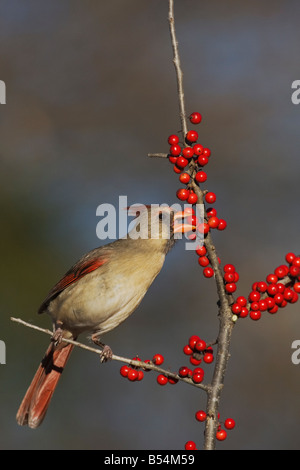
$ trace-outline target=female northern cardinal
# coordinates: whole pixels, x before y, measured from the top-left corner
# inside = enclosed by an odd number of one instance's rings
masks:
[[[190,231],[196,227],[183,223],[175,224],[175,220],[189,215],[182,212],[175,213],[169,208],[154,208],[143,206],[147,210],[141,211],[139,219],[140,238],[133,237],[136,227],[125,237],[109,244],[95,249],[82,257],[51,290],[39,309],[38,313],[47,312],[52,317],[54,332],[52,340],[18,410],[17,421],[19,425],[27,425],[32,428],[38,427],[44,418],[56,386],[74,345],[63,343],[63,338],[76,339],[81,332],[92,331],[92,340],[102,347],[101,359],[106,360],[112,356],[112,350],[100,342],[100,336],[116,327],[128,317],[138,306],[152,283],[161,270],[167,253],[175,242],[174,233]],[[154,216],[158,222],[158,232],[151,239],[151,222]]]

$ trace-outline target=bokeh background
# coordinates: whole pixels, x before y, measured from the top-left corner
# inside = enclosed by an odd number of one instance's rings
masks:
[[[147,158],[149,152],[168,152],[168,134],[180,131],[176,85],[167,18],[168,0],[88,0],[2,0],[0,7],[0,77],[7,85],[7,104],[0,107],[1,296],[0,337],[7,345],[7,365],[0,365],[0,449],[184,449],[185,441],[193,439],[201,449],[204,427],[194,419],[194,413],[205,406],[205,394],[180,382],[175,386],[158,387],[155,374],[149,373],[141,383],[130,383],[119,375],[120,363],[100,365],[97,356],[76,349],[73,353],[56,392],[43,425],[34,431],[16,426],[15,417],[18,406],[48,344],[48,337],[10,321],[10,316],[19,317],[45,327],[51,327],[48,316],[37,316],[36,311],[51,287],[82,254],[103,243],[96,237],[96,208],[103,203],[118,204],[118,195],[127,195],[129,203],[175,203],[178,178],[167,161]],[[176,27],[183,69],[187,112],[198,110],[204,115],[199,130],[202,143],[212,149],[206,188],[217,192],[217,213],[228,221],[227,231],[213,234],[222,263],[235,263],[240,275],[238,295],[248,295],[252,282],[262,279],[283,261],[286,251],[299,252],[299,150],[300,108],[291,102],[291,83],[299,78],[300,6],[298,1],[223,1],[175,0]],[[247,319],[239,321],[234,331],[229,365],[221,405],[221,419],[233,416],[238,426],[217,449],[299,449],[300,367],[291,363],[291,343],[300,337],[299,305],[289,306],[274,316],[267,314],[257,323]],[[172,371],[188,362],[181,349],[192,333],[210,341],[216,338],[218,324],[214,281],[203,278],[194,253],[186,251],[180,241],[168,256],[163,270],[134,315],[104,339],[116,354],[145,359],[160,351],[165,357],[165,363]]]

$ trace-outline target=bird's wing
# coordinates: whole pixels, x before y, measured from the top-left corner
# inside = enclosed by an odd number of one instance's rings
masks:
[[[40,307],[37,313],[43,313],[48,306],[51,301],[55,298],[65,289],[72,284],[80,279],[84,276],[102,266],[108,261],[108,257],[100,256],[94,257],[86,256],[77,262],[52,289]]]

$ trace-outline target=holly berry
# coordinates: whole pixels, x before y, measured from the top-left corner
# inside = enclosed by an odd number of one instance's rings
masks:
[[[207,251],[205,246],[203,244],[202,246],[198,246],[196,249],[196,253],[198,256],[202,256],[206,255]]]
[[[189,194],[189,190],[182,188],[180,189],[176,192],[177,198],[183,201],[188,199],[190,192]]]
[[[197,351],[204,351],[206,348],[207,347],[206,342],[200,339],[199,340],[195,345],[196,352]]]
[[[196,412],[195,415],[196,420],[202,422],[206,420],[206,416],[207,416],[205,411],[201,410],[200,410]]]
[[[201,144],[195,144],[193,147],[194,153],[196,156],[200,156],[203,152],[204,148]]]
[[[209,352],[205,353],[203,357],[203,361],[207,364],[209,364],[213,362],[214,358],[213,354],[211,353],[207,353]]]
[[[214,276],[214,272],[213,268],[209,267],[205,267],[207,268],[204,268],[203,273],[204,276],[208,278],[210,278]]]
[[[198,112],[193,112],[189,117],[191,123],[194,124],[198,124],[200,123],[202,119],[202,115]]]
[[[205,195],[205,199],[207,203],[212,204],[216,201],[216,197],[215,193],[211,192],[209,192]]]
[[[216,439],[220,441],[221,441],[225,440],[227,436],[227,432],[225,430],[221,429],[219,429],[216,434]]]
[[[191,345],[185,345],[183,349],[184,354],[189,355],[191,355],[193,353],[193,349],[189,346]]]
[[[192,143],[197,141],[198,139],[198,135],[197,131],[193,130],[191,130],[187,132],[186,136],[186,140],[188,143]]]
[[[195,179],[198,183],[202,183],[206,181],[207,179],[207,175],[204,171],[200,171],[196,173]]]
[[[208,256],[202,256],[198,258],[198,262],[200,266],[205,267],[209,265],[210,263],[208,258],[206,257]]]
[[[182,151],[182,155],[187,159],[189,159],[193,157],[194,153],[194,149],[191,147],[185,147]]]
[[[185,184],[189,183],[190,179],[190,175],[187,173],[182,173],[179,178],[179,179],[181,183]]]
[[[219,219],[219,223],[217,229],[221,231],[226,229],[227,225],[227,222],[223,219]]]
[[[182,156],[180,156],[177,158],[176,165],[180,168],[185,168],[188,164],[188,160]]]
[[[227,418],[224,423],[224,425],[226,428],[226,429],[230,430],[234,428],[236,423],[235,422],[232,418]]]
[[[139,374],[137,370],[135,369],[129,369],[128,374],[127,376],[130,381],[134,381],[138,379],[138,374]]]
[[[285,259],[287,262],[287,263],[291,264],[296,257],[297,256],[293,253],[287,253],[285,257]]]
[[[208,157],[204,155],[200,155],[198,158],[198,160],[197,160],[199,165],[202,166],[204,166],[208,164]]]
[[[236,291],[236,287],[237,288],[235,283],[229,283],[225,285],[225,289],[227,293],[234,293]]]
[[[219,225],[219,218],[217,217],[210,217],[208,221],[208,224],[210,228],[217,228]]]
[[[171,144],[170,150],[170,154],[173,156],[179,156],[181,153],[181,147],[177,144],[173,144],[172,146]]]
[[[211,153],[211,152],[209,148],[204,148],[203,151],[203,155],[207,157],[208,158],[210,157]]]
[[[153,357],[152,361],[155,365],[159,365],[163,364],[164,360],[164,357],[160,354],[155,354]]]
[[[128,373],[130,369],[127,365],[123,365],[120,369],[120,372],[121,376],[126,377],[128,376]]]
[[[171,145],[178,144],[179,142],[179,137],[176,135],[173,134],[169,136],[168,139],[168,143]]]
[[[197,449],[196,445],[194,441],[187,441],[185,445],[185,450],[195,450]]]
[[[167,384],[168,383],[168,379],[165,375],[161,374],[160,373],[157,377],[157,382],[159,385],[163,385],[162,386]]]
[[[196,204],[198,200],[198,198],[196,194],[192,191],[190,191],[187,201],[190,204]]]

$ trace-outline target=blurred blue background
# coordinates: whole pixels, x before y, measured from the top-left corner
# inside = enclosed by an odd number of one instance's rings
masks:
[[[186,440],[194,440],[201,449],[204,427],[194,419],[194,412],[205,407],[205,394],[180,382],[175,386],[158,387],[155,374],[149,373],[141,383],[130,383],[119,375],[120,363],[100,365],[96,355],[75,350],[62,377],[43,425],[35,431],[18,427],[15,421],[16,411],[48,344],[47,336],[12,323],[9,316],[15,316],[48,328],[51,324],[49,317],[36,315],[37,309],[50,289],[73,263],[84,253],[103,243],[96,236],[96,209],[100,203],[117,204],[119,195],[127,195],[129,203],[175,203],[179,181],[167,161],[146,158],[149,152],[168,152],[167,136],[180,130],[176,84],[169,33],[167,0],[96,1],[70,0],[2,0],[0,7],[0,77],[7,85],[7,104],[0,107],[1,211],[1,254],[0,339],[6,342],[8,364],[0,366],[0,449],[183,449]],[[200,111],[204,117],[199,129],[201,143],[212,150],[205,188],[217,192],[217,213],[228,221],[227,231],[213,234],[222,263],[235,263],[240,276],[238,295],[247,295],[253,281],[262,279],[283,261],[286,251],[299,252],[299,145],[300,107],[291,103],[291,83],[300,78],[298,49],[300,44],[299,1],[212,1],[176,0],[175,4],[176,26],[183,69],[187,112]],[[287,307],[273,316],[266,314],[258,323],[247,319],[239,321],[234,331],[229,365],[221,405],[221,419],[233,417],[238,425],[217,449],[299,449],[299,418],[300,368],[291,363],[291,342],[300,338],[299,304]],[[191,334],[197,334],[209,341],[216,338],[218,325],[214,280],[204,279],[196,258],[180,241],[168,256],[163,270],[135,314],[104,339],[116,354],[146,359],[158,352],[164,354],[166,367],[175,370],[188,362],[181,350]]]

